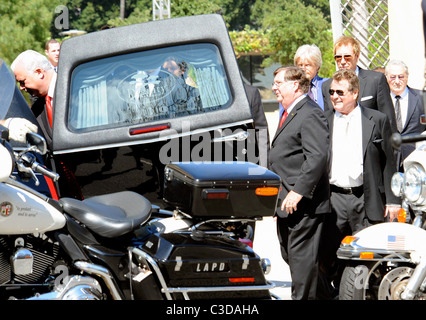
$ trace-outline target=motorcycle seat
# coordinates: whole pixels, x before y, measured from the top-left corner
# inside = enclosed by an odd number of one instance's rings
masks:
[[[132,231],[144,223],[150,218],[152,207],[151,203],[144,197],[137,193],[128,191],[127,191],[91,197],[82,201],[71,198],[62,198],[60,201],[63,207],[64,211],[77,220],[86,225],[88,229],[103,237],[112,238],[120,236]]]

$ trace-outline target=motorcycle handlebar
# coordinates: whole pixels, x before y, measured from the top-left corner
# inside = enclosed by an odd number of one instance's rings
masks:
[[[396,149],[400,149],[401,145],[405,143],[411,143],[415,142],[422,141],[426,140],[426,135],[418,134],[412,135],[408,135],[402,136],[398,133],[394,133],[391,138],[392,146]]]
[[[44,175],[56,182],[59,179],[60,175],[40,165],[39,163],[35,162],[34,162],[32,166],[32,169],[37,172]]]

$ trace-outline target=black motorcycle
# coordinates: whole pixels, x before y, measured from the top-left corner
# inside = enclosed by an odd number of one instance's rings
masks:
[[[160,209],[138,193],[126,191],[91,197],[82,201],[72,198],[53,199],[20,182],[16,175],[2,174],[0,186],[2,196],[0,220],[0,294],[2,299],[83,300],[178,299],[241,298],[271,299],[270,289],[275,286],[264,278],[271,266],[267,259],[261,259],[244,240],[250,232],[249,223],[273,215],[276,205],[280,179],[276,174],[254,164],[233,162],[229,163],[171,163],[165,167],[164,201],[175,208],[172,212]],[[10,173],[14,163],[19,176],[31,177],[37,181],[43,175],[57,181],[58,175],[37,162],[34,153],[46,153],[45,139],[35,134],[29,134],[28,148],[20,151],[13,151],[4,139],[0,147],[2,164],[10,164]]]

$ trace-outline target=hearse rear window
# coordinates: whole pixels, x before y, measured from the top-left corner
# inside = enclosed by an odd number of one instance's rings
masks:
[[[228,82],[218,48],[214,44],[198,43],[158,49],[121,55],[97,60],[84,63],[75,68],[72,75],[70,105],[68,117],[68,128],[73,131],[87,131],[136,124],[180,117],[226,108],[231,102],[231,96]]]

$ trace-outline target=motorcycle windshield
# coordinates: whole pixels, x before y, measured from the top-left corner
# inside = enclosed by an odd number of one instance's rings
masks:
[[[24,118],[28,120],[37,125],[37,122],[27,102],[17,86],[14,75],[4,61],[0,58],[0,119],[5,119],[13,117],[17,117]],[[13,144],[17,144],[14,141]]]

